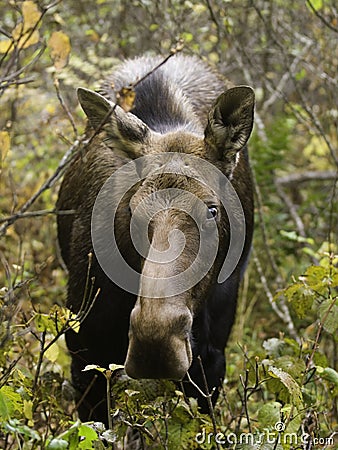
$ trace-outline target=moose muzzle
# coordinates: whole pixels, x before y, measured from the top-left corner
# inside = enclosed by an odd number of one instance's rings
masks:
[[[129,346],[125,364],[126,373],[133,378],[159,378],[181,380],[187,372],[192,362],[192,354],[190,342],[190,338],[192,323],[192,316],[188,308],[175,302],[174,298],[167,299],[139,298],[131,314],[129,334]]]

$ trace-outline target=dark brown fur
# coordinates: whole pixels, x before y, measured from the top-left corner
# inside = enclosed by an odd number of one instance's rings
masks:
[[[234,320],[238,287],[248,257],[253,227],[253,195],[246,146],[252,127],[253,109],[253,92],[245,87],[227,89],[220,77],[195,58],[177,56],[137,86],[135,109],[127,114],[117,107],[104,129],[68,168],[61,187],[57,206],[59,210],[76,209],[76,215],[58,215],[58,235],[62,256],[69,270],[68,295],[67,306],[77,313],[84,299],[89,254],[93,249],[91,238],[91,219],[94,202],[105,181],[118,169],[132,159],[144,155],[172,152],[193,155],[210,162],[229,178],[242,203],[246,222],[246,238],[243,253],[231,276],[222,284],[217,284],[217,277],[226,254],[229,225],[222,205],[218,204],[217,226],[219,231],[219,245],[215,263],[208,273],[198,284],[182,294],[167,297],[165,290],[160,298],[144,297],[141,290],[138,296],[126,292],[111,281],[102,270],[94,254],[90,275],[95,278],[93,293],[100,292],[90,313],[82,324],[79,334],[72,331],[67,332],[67,344],[72,357],[72,379],[81,399],[79,411],[82,420],[92,419],[106,422],[106,405],[104,380],[99,378],[89,390],[93,375],[81,370],[88,364],[97,364],[106,368],[110,363],[126,364],[126,372],[135,377],[181,379],[188,369],[193,379],[204,389],[201,372],[196,357],[201,356],[210,389],[221,386],[225,369],[224,349]],[[149,233],[153,245],[159,250],[167,250],[169,232],[175,228],[181,230],[186,237],[186,249],[174,263],[158,265],[140,257],[134,248],[129,233],[130,219],[137,205],[148,196],[164,189],[177,188],[187,191],[207,204],[215,192],[195,181],[189,167],[185,167],[186,174],[157,173],[132,188],[124,197],[117,211],[115,233],[121,251],[130,266],[154,279],[146,287],[149,293],[158,290],[156,278],[162,273],[166,276],[180,272],[191,264],[198,251],[198,230],[187,213],[170,208],[157,214],[150,222]],[[111,89],[112,79],[116,90],[129,85],[148,72],[159,62],[159,58],[140,58],[125,63],[102,87],[101,93],[111,101],[115,101],[115,91]],[[104,98],[90,91],[80,89],[79,98],[92,126],[97,126],[111,106]],[[208,411],[205,399],[187,382],[186,393],[196,396],[203,410]],[[217,389],[212,398],[217,401]],[[187,202],[187,210],[193,207]]]

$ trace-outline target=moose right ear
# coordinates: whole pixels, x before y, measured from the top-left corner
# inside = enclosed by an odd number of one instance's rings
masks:
[[[116,148],[128,153],[129,157],[137,157],[143,155],[143,145],[148,141],[150,134],[150,130],[144,122],[131,113],[127,113],[119,106],[113,103],[98,93],[84,88],[78,88],[77,93],[80,104],[86,114],[91,125],[95,129],[102,126],[107,135],[106,144],[111,144]]]
[[[205,132],[205,143],[208,150],[215,158],[224,161],[228,166],[228,174],[231,175],[237,163],[237,154],[246,144],[250,136],[253,126],[254,106],[255,98],[253,89],[247,86],[238,86],[228,90],[219,96],[209,114],[208,123]]]

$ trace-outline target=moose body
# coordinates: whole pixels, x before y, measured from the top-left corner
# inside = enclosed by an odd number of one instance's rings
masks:
[[[254,95],[252,89],[244,86],[234,87],[196,58],[177,55],[152,72],[162,59],[144,57],[128,60],[102,85],[100,94],[84,89],[78,89],[79,100],[89,120],[89,128],[100,130],[85,149],[76,157],[67,170],[60,190],[57,206],[58,210],[75,210],[74,214],[58,215],[58,237],[62,256],[69,272],[67,305],[75,314],[90,305],[78,332],[68,330],[66,339],[72,360],[72,382],[78,393],[80,419],[106,421],[107,413],[105,380],[83,370],[88,363],[106,367],[111,363],[124,364],[127,374],[135,378],[164,378],[184,381],[186,394],[197,398],[202,411],[209,412],[206,400],[185,377],[187,371],[201,390],[206,390],[202,368],[210,391],[216,387],[211,400],[216,401],[225,373],[224,349],[234,321],[239,284],[250,250],[253,226],[253,195],[246,145],[253,126]],[[227,212],[217,195],[218,178],[210,178],[192,161],[205,161],[226,177],[239,198],[245,217],[243,249],[230,275],[219,284],[218,277],[228,251],[231,231]],[[109,244],[102,238],[112,225],[100,209],[109,209],[115,198],[120,198],[115,212],[113,230],[120,253],[128,265],[138,274],[138,292],[120,284],[119,277],[124,272],[112,263],[108,269],[102,266],[93,246],[93,220],[98,224],[95,232],[109,255]],[[140,158],[142,162],[135,171],[147,173],[120,195],[122,180],[111,184],[107,208],[99,207],[98,213],[94,215],[96,201],[108,179],[121,169]],[[176,276],[189,269],[201,248],[203,237],[206,248],[216,247],[215,256],[207,272],[188,288],[177,289]],[[117,103],[116,93],[138,80],[135,101],[131,112],[125,112]],[[132,227],[138,232],[145,220],[148,242],[141,256],[132,239]],[[169,248],[176,257],[158,261],[154,256],[167,254]],[[202,271],[207,255],[200,258],[195,275]],[[94,255],[89,263],[88,254]]]

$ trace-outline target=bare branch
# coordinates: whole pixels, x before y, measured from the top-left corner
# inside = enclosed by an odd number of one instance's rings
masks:
[[[0,236],[4,235],[8,227],[10,226],[28,210],[35,202],[41,195],[44,192],[52,187],[55,183],[61,176],[68,165],[75,157],[83,142],[82,138],[78,138],[74,143],[69,149],[62,159],[57,168],[52,175],[48,178],[34,195],[27,200],[17,213],[6,219],[0,228]]]
[[[21,219],[37,217],[45,216],[50,215],[72,215],[76,213],[76,211],[74,210],[64,210],[66,211],[51,209],[53,210],[42,210],[29,212],[19,213],[10,216],[3,219],[0,219],[0,223],[5,223],[9,221],[15,221]]]
[[[276,178],[275,182],[278,185],[282,185],[291,186],[296,184],[300,184],[305,182],[316,181],[337,180],[338,174],[336,171],[306,171],[308,172],[294,173],[288,174],[288,175]]]
[[[275,183],[276,189],[278,194],[288,208],[291,216],[297,228],[299,235],[305,238],[306,237],[305,228],[303,223],[301,219],[296,210],[295,206],[290,199],[281,186],[277,183]]]
[[[54,86],[56,90],[57,97],[70,122],[75,136],[78,136],[78,131],[73,117],[62,96],[60,90],[59,85],[59,81],[57,77],[55,77],[54,80]]]
[[[134,83],[130,87],[134,88],[150,76],[161,67],[172,57],[176,54],[183,50],[184,46],[183,41],[179,41],[170,51],[170,53],[157,65],[155,67]]]

